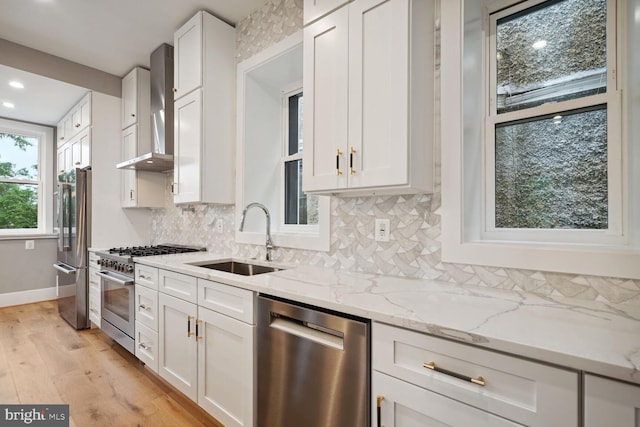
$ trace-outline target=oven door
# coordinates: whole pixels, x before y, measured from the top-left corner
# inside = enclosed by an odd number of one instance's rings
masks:
[[[135,293],[134,280],[132,277],[123,275],[112,271],[100,271],[96,273],[101,277],[101,307],[102,323],[101,328],[114,339],[130,351],[134,351],[133,340],[135,332],[135,314],[134,309]],[[126,343],[121,342],[123,339]]]

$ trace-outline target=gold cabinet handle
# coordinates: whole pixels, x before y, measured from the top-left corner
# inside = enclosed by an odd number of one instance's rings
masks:
[[[340,156],[343,154],[341,150],[337,149],[336,154],[336,168],[337,174],[338,176],[342,175],[342,171],[340,169]]]
[[[194,332],[191,331],[191,320],[195,319],[194,318],[193,316],[188,316],[187,329],[187,336],[190,337],[194,335]]]
[[[196,340],[199,340],[203,338],[204,337],[199,334],[199,324],[202,323],[202,320],[196,320],[196,333],[195,331],[196,336]]]
[[[76,126],[74,127],[78,128],[82,125],[79,123],[78,123],[74,125]]]
[[[131,117],[135,117],[135,114],[133,113],[131,113]]]
[[[433,361],[429,363],[423,363],[423,367],[431,370],[437,372],[457,378],[462,380],[468,382],[481,386],[485,386],[485,379],[481,376],[474,378],[467,376],[451,371],[435,366],[437,365]]]
[[[355,174],[356,172],[356,171],[353,167],[353,157],[356,152],[356,150],[352,147],[350,147],[350,151],[349,155],[350,159],[349,170],[350,168],[350,174]]]
[[[177,88],[173,87],[172,90],[175,94],[177,92]]]
[[[64,140],[65,139],[63,135],[62,137],[58,138],[61,140]]]
[[[379,427],[383,427],[381,423],[381,411],[382,401],[384,400],[384,396],[382,395],[378,395],[377,398],[377,426]]]

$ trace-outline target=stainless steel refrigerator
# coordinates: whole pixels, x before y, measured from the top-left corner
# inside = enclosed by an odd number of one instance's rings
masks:
[[[59,175],[56,196],[56,224],[58,231],[58,251],[57,262],[53,266],[57,271],[57,284],[59,292],[58,309],[61,316],[75,329],[84,329],[90,326],[88,311],[88,249],[91,243],[91,169],[74,169],[68,172]]]

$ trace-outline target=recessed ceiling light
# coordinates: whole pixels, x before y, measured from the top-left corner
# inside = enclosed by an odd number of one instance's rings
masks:
[[[534,49],[538,50],[542,49],[547,46],[547,41],[545,40],[539,40],[535,42],[534,42],[532,46]]]
[[[7,108],[13,108],[16,106],[13,103],[4,101],[2,105]]]
[[[24,87],[24,86],[21,82],[13,80],[14,81],[10,81],[9,84],[10,86],[19,89],[23,89]]]

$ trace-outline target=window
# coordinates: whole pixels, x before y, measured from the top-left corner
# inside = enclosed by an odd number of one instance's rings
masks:
[[[612,0],[532,0],[489,14],[488,78],[489,104],[485,127],[486,186],[485,191],[485,238],[504,240],[573,241],[611,242],[620,238],[622,209],[620,193],[622,179],[620,156],[621,149],[619,104],[621,95],[617,89],[615,37],[608,34],[615,34],[615,19],[608,20],[609,13],[614,10]]]
[[[326,251],[330,249],[330,198],[326,196],[311,196],[302,192],[303,149],[302,130],[304,97],[302,92],[303,80],[303,61],[302,32],[300,31],[252,56],[238,65],[237,136],[236,212],[237,224],[241,221],[242,208],[251,202],[259,202],[269,209],[271,220],[271,233],[275,247]],[[265,241],[265,217],[259,210],[249,210],[246,216],[243,231],[236,230],[236,242],[263,246]]]
[[[283,225],[287,226],[296,225],[301,226],[318,224],[318,197],[305,194],[302,190],[302,160],[303,146],[302,133],[303,95],[301,89],[297,89],[292,92],[283,93],[283,116],[284,122],[283,143],[283,186],[284,194]]]
[[[441,23],[440,73],[441,103],[440,147],[442,159],[441,256],[442,262],[627,278],[640,278],[640,143],[640,97],[639,63],[635,60],[640,44],[640,29],[636,22],[640,0],[567,0],[561,1],[453,0],[440,3]]]
[[[0,234],[6,235],[32,234],[50,232],[51,216],[49,199],[51,188],[50,182],[44,183],[43,176],[48,169],[42,166],[41,158],[52,157],[50,150],[44,148],[49,142],[52,131],[42,127],[8,120],[0,120]]]

